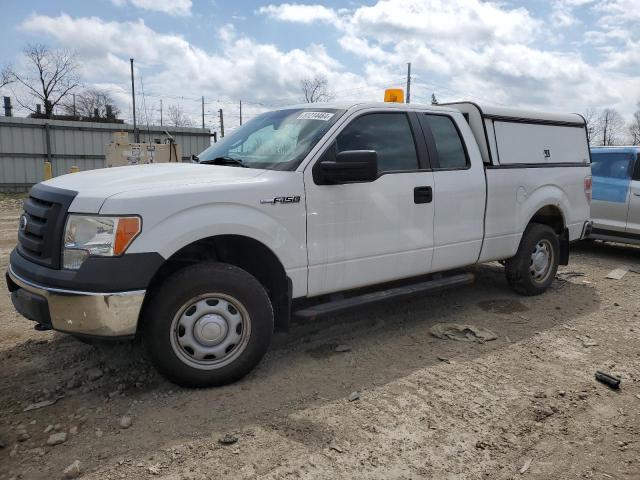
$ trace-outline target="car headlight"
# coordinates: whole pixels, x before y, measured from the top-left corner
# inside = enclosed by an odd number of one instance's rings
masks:
[[[69,215],[66,224],[64,236],[63,263],[63,268],[75,270],[80,268],[85,259],[90,256],[104,256],[108,257],[122,255],[141,230],[141,219],[136,216],[119,217],[105,216]]]

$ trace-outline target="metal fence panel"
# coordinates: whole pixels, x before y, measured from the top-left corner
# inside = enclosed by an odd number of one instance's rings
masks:
[[[34,184],[43,180],[43,164],[48,158],[52,163],[54,177],[67,173],[73,165],[83,170],[103,168],[105,164],[105,148],[112,140],[112,133],[119,131],[128,131],[129,139],[133,141],[133,126],[128,124],[95,123],[10,117],[0,117],[0,191],[24,191]],[[210,129],[150,126],[147,130],[146,126],[140,131],[140,141],[153,143],[157,139],[164,141],[167,132],[172,135],[181,148],[183,161],[188,161],[192,154],[198,154],[210,145]]]

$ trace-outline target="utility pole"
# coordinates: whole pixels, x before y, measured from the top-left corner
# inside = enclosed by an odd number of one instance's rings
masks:
[[[220,137],[223,138],[224,136],[224,128],[223,113],[223,109],[219,109],[219,113],[220,129]]]
[[[202,123],[202,127],[204,130],[205,126],[205,111],[204,96],[201,97]]]
[[[139,133],[137,129],[136,116],[135,90],[134,77],[134,59],[130,57],[131,73],[132,99],[133,113],[133,119],[134,139],[135,143],[139,143]]]
[[[161,98],[160,101],[160,126],[163,126],[163,102]]]
[[[241,126],[242,124],[242,100],[240,100],[239,103],[239,122]]]
[[[410,62],[408,63],[407,64],[407,76],[406,97],[406,103],[410,103],[410,98],[411,78],[411,62]]]
[[[76,95],[74,92],[73,97],[73,116],[75,120],[76,114]]]

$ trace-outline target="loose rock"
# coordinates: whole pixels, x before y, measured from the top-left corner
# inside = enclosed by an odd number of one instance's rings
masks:
[[[48,440],[46,441],[47,445],[54,446],[66,442],[67,438],[67,433],[65,432],[58,432],[60,433],[55,433],[49,436]]]
[[[97,380],[103,376],[104,372],[100,369],[96,367],[88,369],[87,372],[87,377],[89,381],[93,381]]]
[[[132,417],[127,415],[125,415],[120,418],[119,424],[120,428],[124,429],[128,429],[132,424]]]
[[[79,477],[82,473],[82,468],[81,464],[79,460],[76,460],[66,468],[63,472],[63,479],[74,479]]]
[[[353,392],[349,395],[348,400],[351,402],[358,400],[360,397],[360,396],[359,392],[355,391],[356,392]]]
[[[237,437],[231,434],[225,434],[223,437],[218,440],[219,443],[223,445],[230,445],[235,443],[239,440],[238,439]]]
[[[344,344],[339,344],[335,349],[336,352],[340,352],[340,353],[344,352],[348,352],[352,350],[352,347],[348,345]]]
[[[27,440],[31,437],[29,433],[27,432],[26,427],[25,425],[21,424],[19,424],[16,429],[17,437],[18,442],[23,442]]]

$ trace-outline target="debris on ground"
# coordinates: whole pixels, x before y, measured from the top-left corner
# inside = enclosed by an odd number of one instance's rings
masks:
[[[348,352],[352,350],[352,347],[348,345],[344,344],[339,344],[335,349],[336,352],[340,352],[340,353],[344,352]]]
[[[623,278],[629,270],[629,268],[625,267],[621,267],[613,270],[608,273],[605,278],[619,280]]]
[[[338,453],[343,453],[344,450],[340,447],[334,444],[331,444],[329,448],[329,449],[337,452]]]
[[[62,397],[55,397],[55,398],[48,400],[44,400],[39,402],[33,403],[29,405],[23,409],[23,412],[26,412],[50,406],[56,403],[59,399],[64,398]]]
[[[519,471],[519,472],[521,475],[527,472],[532,462],[532,459],[527,459],[524,464]]]
[[[16,429],[17,437],[18,442],[23,442],[27,440],[31,437],[29,433],[27,432],[26,427],[24,424],[19,424]]]
[[[437,359],[442,362],[445,363],[449,364],[451,363],[449,359],[444,357],[438,356]]]
[[[430,333],[434,336],[441,339],[447,339],[461,341],[466,341],[482,343],[497,339],[498,335],[487,329],[470,325],[465,325],[445,323],[441,323],[431,326]]]
[[[230,445],[234,444],[238,441],[238,437],[235,436],[231,434],[227,433],[217,441],[222,445]]]
[[[122,429],[127,429],[131,426],[133,421],[131,416],[127,415],[125,415],[120,418],[119,423],[119,427]]]
[[[159,475],[160,473],[160,466],[158,465],[152,465],[148,467],[147,471],[153,475]]]
[[[618,377],[601,371],[597,371],[595,375],[596,380],[607,385],[613,389],[618,389],[622,380]]]
[[[577,339],[581,341],[582,345],[586,348],[591,347],[598,346],[599,344],[588,336],[576,336]]]
[[[81,464],[79,460],[76,460],[63,470],[63,479],[74,479],[79,477],[82,473],[82,468]]]
[[[359,392],[355,391],[351,393],[348,398],[349,402],[352,402],[357,400],[361,397],[360,396]]]
[[[46,443],[47,445],[52,446],[58,445],[63,443],[66,442],[67,438],[67,433],[65,432],[59,432],[50,435]]]

